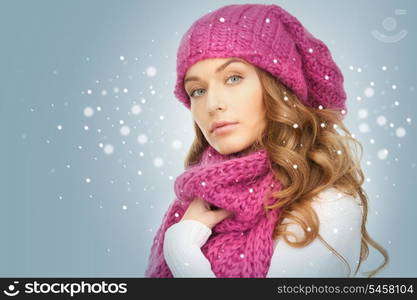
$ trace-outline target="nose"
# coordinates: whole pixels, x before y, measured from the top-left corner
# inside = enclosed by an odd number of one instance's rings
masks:
[[[214,86],[208,93],[206,100],[207,100],[207,108],[209,112],[213,112],[218,110],[219,108],[224,109],[226,105],[225,104],[224,95],[221,90],[222,89]]]

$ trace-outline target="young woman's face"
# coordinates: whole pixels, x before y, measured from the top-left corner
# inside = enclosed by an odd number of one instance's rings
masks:
[[[229,154],[245,150],[253,144],[266,126],[265,109],[262,99],[262,87],[254,66],[239,58],[212,58],[199,61],[189,68],[185,75],[184,86],[190,98],[192,117],[197,124],[212,147],[222,154]],[[217,129],[213,133],[212,128],[213,122],[224,121],[237,124]]]

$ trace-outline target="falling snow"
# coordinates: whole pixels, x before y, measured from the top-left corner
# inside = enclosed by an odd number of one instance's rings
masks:
[[[402,127],[398,127],[396,130],[396,136],[401,138],[405,137],[406,134],[406,130]]]
[[[360,109],[358,112],[358,117],[361,119],[366,119],[368,117],[368,113],[367,109]]]
[[[147,135],[143,134],[140,134],[139,136],[138,134],[137,141],[139,144],[143,144],[147,143],[148,139]]]
[[[182,143],[181,141],[176,139],[177,140],[173,140],[171,144],[171,146],[174,150],[178,150],[182,148]]]
[[[377,156],[380,160],[384,160],[387,159],[388,155],[388,153],[389,153],[387,149],[382,149],[378,151]]]
[[[360,124],[359,125],[359,131],[362,133],[366,133],[370,131],[370,128],[368,124],[366,123],[362,123]]]
[[[120,134],[124,136],[126,136],[130,134],[130,127],[125,125],[126,126],[122,126],[120,129]]]
[[[157,70],[154,66],[150,66],[146,68],[146,74],[148,77],[152,77],[156,76]]]
[[[377,124],[380,126],[384,126],[386,124],[387,120],[388,119],[384,118],[386,117],[381,115],[377,117]]]
[[[92,117],[94,114],[94,110],[93,108],[88,106],[89,107],[85,107],[84,112],[84,116],[88,117]]]
[[[364,91],[364,95],[368,98],[370,98],[374,96],[375,92],[373,88],[371,87],[367,87]]]
[[[155,158],[154,158],[153,162],[154,166],[159,168],[163,166],[164,162],[162,158],[161,157],[157,157]]]
[[[114,151],[114,146],[110,144],[106,144],[103,148],[103,152],[108,155],[112,154]]]
[[[131,107],[131,112],[135,115],[139,115],[142,111],[142,109],[140,105],[138,104],[136,104]]]

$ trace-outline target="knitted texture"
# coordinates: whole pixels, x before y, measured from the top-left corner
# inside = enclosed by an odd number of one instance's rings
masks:
[[[176,68],[177,76],[174,91],[175,96],[190,110],[191,104],[183,83],[186,72],[194,63],[207,58],[217,58],[238,57],[269,72],[294,92],[304,105],[317,108],[321,105],[325,108],[334,108],[341,111],[343,120],[347,110],[345,103],[346,95],[343,85],[344,78],[340,70],[334,61],[328,48],[322,41],[316,38],[302,25],[300,21],[278,5],[254,4],[234,4],[222,7],[203,16],[194,22],[182,37],[177,54]]]
[[[252,277],[266,278],[273,252],[273,232],[281,213],[281,208],[265,211],[263,203],[270,205],[277,201],[269,193],[280,190],[283,186],[274,178],[266,150],[262,149],[245,155],[234,154],[222,155],[209,145],[203,153],[199,163],[190,167],[177,177],[175,181],[175,191],[176,197],[169,207],[154,238],[148,265],[144,277],[173,277],[163,255],[163,245],[165,232],[172,225],[179,222],[191,202],[195,197],[199,197],[213,205],[230,211],[234,214],[218,223],[212,228],[212,233],[208,240],[201,248],[202,253],[210,261],[214,274],[218,277],[229,278]]]

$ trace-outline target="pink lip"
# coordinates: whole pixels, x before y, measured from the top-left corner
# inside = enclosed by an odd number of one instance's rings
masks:
[[[232,131],[238,126],[238,123],[232,123],[234,124],[229,124],[222,126],[216,128],[212,133],[217,136],[218,135],[220,135],[231,132]]]

